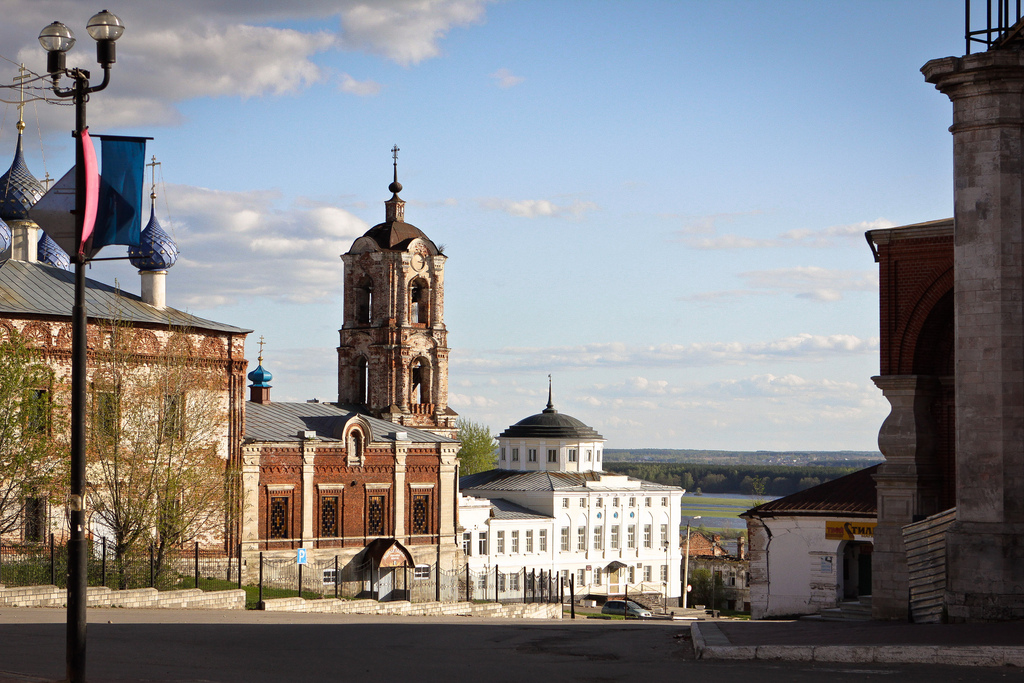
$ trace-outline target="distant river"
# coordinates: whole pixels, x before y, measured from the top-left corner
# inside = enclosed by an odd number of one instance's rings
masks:
[[[757,501],[763,502],[776,499],[776,496],[758,496],[741,494],[707,493],[698,496],[688,492],[682,498],[682,513],[681,528],[684,528],[689,521],[693,527],[741,529],[747,528],[745,521],[737,516],[754,506]],[[702,519],[692,519],[699,515]]]

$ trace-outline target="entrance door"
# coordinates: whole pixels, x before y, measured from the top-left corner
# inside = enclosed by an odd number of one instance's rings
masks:
[[[872,595],[872,556],[871,552],[872,548],[870,544],[867,544],[861,548],[858,557],[858,595]]]
[[[618,594],[622,592],[620,584],[620,568],[616,568],[609,573],[608,580],[608,594]]]
[[[381,568],[378,583],[378,601],[383,602],[389,601],[394,599],[394,591],[395,585],[393,568]]]

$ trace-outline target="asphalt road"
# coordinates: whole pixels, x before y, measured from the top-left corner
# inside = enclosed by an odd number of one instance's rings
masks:
[[[423,618],[214,611],[93,609],[89,611],[88,680],[103,683],[149,681],[246,683],[362,680],[511,682],[546,683],[561,681],[673,681],[726,679],[740,682],[905,681],[918,682],[995,680],[1024,681],[1024,670],[926,666],[830,665],[778,662],[709,662],[693,660],[688,626],[679,622],[644,622],[496,620],[463,617]],[[64,674],[64,610],[0,609],[0,681],[60,680]]]

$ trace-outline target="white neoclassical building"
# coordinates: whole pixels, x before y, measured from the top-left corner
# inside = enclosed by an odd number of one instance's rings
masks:
[[[499,435],[499,468],[460,479],[460,523],[467,564],[475,576],[484,576],[496,566],[503,572],[520,568],[574,579],[577,595],[618,596],[628,593],[659,593],[670,598],[679,598],[681,557],[679,537],[680,508],[683,489],[604,472],[600,467],[604,440],[592,427],[553,408],[549,391],[548,406],[540,413],[523,419]]]

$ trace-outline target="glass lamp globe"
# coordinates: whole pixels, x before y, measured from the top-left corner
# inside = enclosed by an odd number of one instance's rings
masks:
[[[124,30],[124,25],[118,17],[106,9],[92,16],[87,24],[87,31],[94,40],[100,41],[105,40],[116,41],[122,34]]]
[[[43,29],[40,33],[38,39],[43,48],[48,52],[67,52],[75,43],[75,38],[73,32],[66,26],[60,22],[55,21]]]

